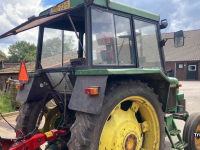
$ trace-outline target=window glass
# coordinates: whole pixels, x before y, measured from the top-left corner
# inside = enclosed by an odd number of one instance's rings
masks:
[[[42,54],[41,64],[43,69],[48,68],[61,67],[62,59],[62,31],[60,30],[55,29],[51,29],[45,28],[44,31],[43,43]]]
[[[45,28],[44,32],[43,43],[42,55],[41,64],[43,69],[48,68],[53,68],[62,67],[62,42],[63,42],[64,49],[63,62],[63,66],[68,66],[70,63],[70,59],[78,58],[78,53],[77,55],[78,47],[78,42],[75,33],[70,31],[64,31],[64,40],[62,41],[62,30],[53,29]]]
[[[130,19],[128,18],[123,17],[119,16],[115,16],[116,33],[117,43],[118,53],[119,63],[120,65],[125,64],[125,65],[129,64],[133,64],[133,59],[132,54],[131,56],[132,43],[131,28],[130,23]],[[132,59],[130,58],[132,57]]]
[[[188,68],[189,71],[196,71],[196,65],[189,65]]]
[[[64,31],[64,47],[63,62],[63,66],[69,66],[71,58],[72,59],[78,58],[78,41],[75,33],[71,31]]]
[[[179,64],[179,69],[183,69],[184,67],[184,65],[183,64]]]
[[[157,68],[162,69],[160,56],[158,44],[157,33],[157,27],[155,24],[144,22],[145,21],[134,20],[135,24],[136,36],[138,52],[139,60],[140,67],[147,68]]]
[[[103,12],[99,10],[92,10],[92,32],[93,58],[93,64],[96,65],[116,65],[118,64],[117,61],[116,44],[115,39],[114,21],[113,14],[105,12]]]

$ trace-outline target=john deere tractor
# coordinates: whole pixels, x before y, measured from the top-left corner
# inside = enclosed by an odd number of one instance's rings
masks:
[[[155,14],[109,0],[67,0],[57,5],[42,12],[38,17],[29,17],[28,21],[0,36],[0,38],[4,38],[38,26],[39,30],[36,61],[35,66],[35,72],[27,74],[25,63],[21,62],[21,67],[19,75],[19,81],[14,81],[17,85],[18,90],[17,101],[24,102],[23,106],[20,109],[16,127],[17,139],[8,141],[1,142],[5,149],[5,142],[12,143],[11,150],[24,149],[29,150],[39,148],[43,143],[47,142],[46,149],[51,150],[57,150],[61,149],[70,150],[165,150],[165,136],[168,136],[173,149],[200,150],[200,139],[195,137],[200,131],[200,114],[196,113],[189,116],[185,106],[186,102],[183,94],[179,92],[180,85],[178,79],[166,76],[169,72],[166,69],[163,47],[167,40],[173,39],[175,47],[180,47],[184,45],[184,36],[183,31],[178,31],[169,39],[162,39],[160,31],[168,26],[167,20],[160,21],[160,16]],[[184,120],[186,122],[182,136],[181,130],[178,129],[174,119]],[[175,143],[173,136],[177,136],[179,141]]]

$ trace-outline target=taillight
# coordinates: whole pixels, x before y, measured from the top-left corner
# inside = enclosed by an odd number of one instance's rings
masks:
[[[86,88],[85,90],[85,94],[90,95],[98,95],[99,93],[99,88]]]
[[[20,85],[16,85],[16,89],[23,90],[23,84],[18,84]]]

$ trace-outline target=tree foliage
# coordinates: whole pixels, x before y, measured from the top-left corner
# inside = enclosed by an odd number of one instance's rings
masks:
[[[8,47],[10,56],[8,58],[10,59],[8,60],[12,62],[19,61],[32,61],[36,59],[36,55],[37,47],[35,45],[25,41],[20,41]]]
[[[58,37],[54,37],[56,38],[49,39],[43,43],[42,58],[45,58],[57,55],[62,53],[62,40]],[[71,51],[77,50],[77,48],[74,44],[74,40],[75,41],[73,37],[71,36],[67,36],[69,37],[65,37],[64,44],[64,51],[65,53]]]
[[[0,51],[0,55],[4,56],[5,58],[6,56],[6,55],[1,49]]]

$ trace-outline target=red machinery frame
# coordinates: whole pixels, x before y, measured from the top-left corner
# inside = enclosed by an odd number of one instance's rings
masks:
[[[51,131],[44,133],[39,133],[34,135],[30,138],[25,140],[20,141],[15,144],[15,141],[9,140],[11,141],[5,140],[6,141],[1,140],[0,143],[1,143],[0,148],[1,150],[1,144],[3,149],[4,150],[36,150],[34,149],[38,148],[46,142],[52,140],[56,139],[60,137],[60,135],[65,134],[68,132],[65,130],[51,130]]]

